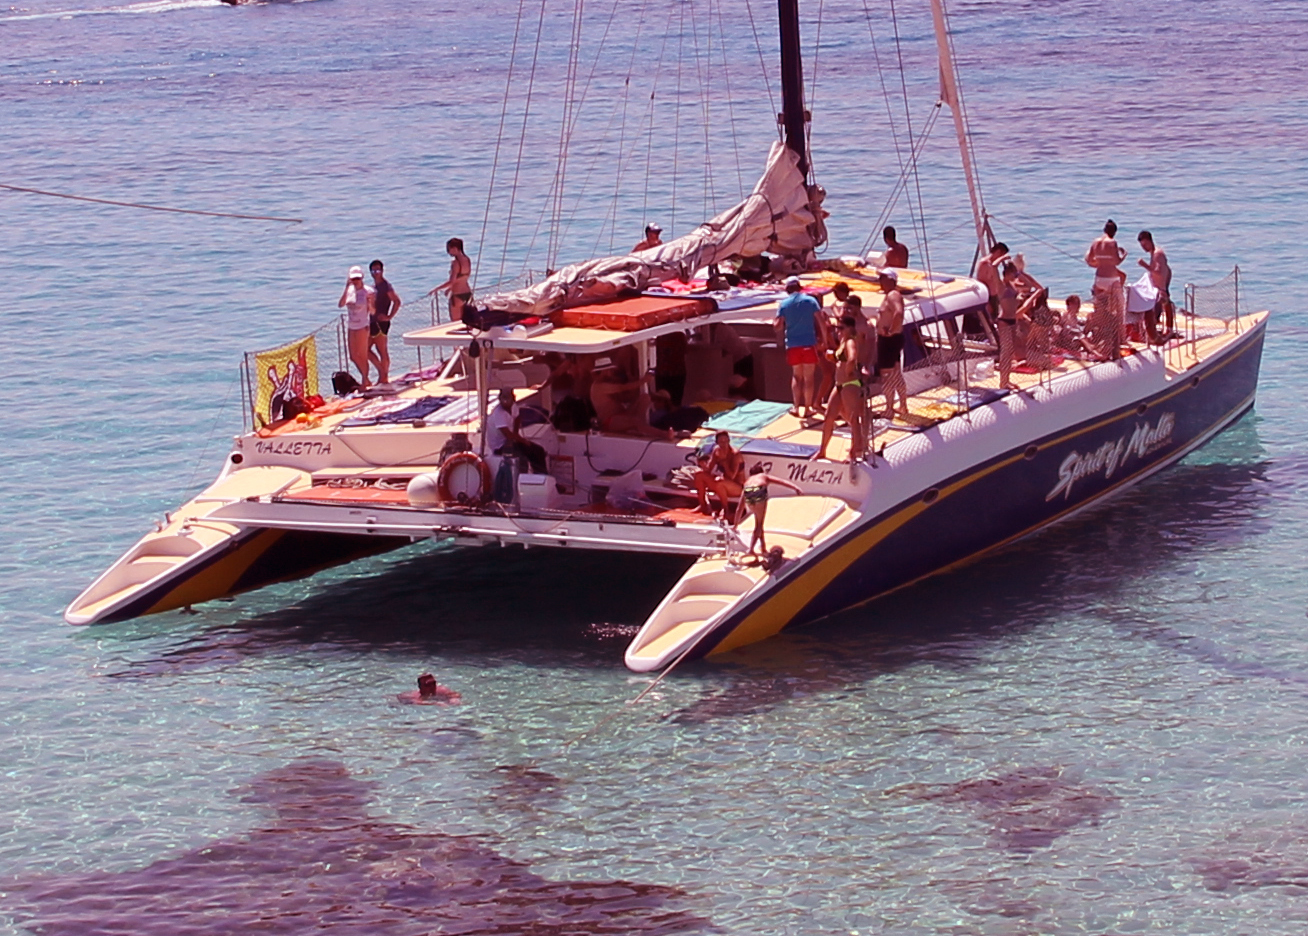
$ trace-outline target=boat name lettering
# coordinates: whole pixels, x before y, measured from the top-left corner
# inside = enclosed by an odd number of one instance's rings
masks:
[[[298,456],[303,455],[330,455],[332,451],[332,443],[328,441],[297,440],[293,441],[284,440],[270,441],[258,440],[255,445],[257,454],[286,455]]]
[[[1074,451],[1067,455],[1059,467],[1058,482],[1045,498],[1048,502],[1060,495],[1069,500],[1073,485],[1081,479],[1103,472],[1105,480],[1111,478],[1116,470],[1131,457],[1142,458],[1170,442],[1175,426],[1175,415],[1170,411],[1161,414],[1155,424],[1138,423],[1132,432],[1114,441],[1107,442],[1088,453]]]
[[[834,485],[841,485],[844,481],[844,470],[840,468],[816,468],[811,463],[801,462],[792,462],[787,467],[790,481],[800,483]]]

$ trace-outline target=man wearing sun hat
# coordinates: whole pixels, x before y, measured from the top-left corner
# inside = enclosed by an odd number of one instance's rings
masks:
[[[360,371],[362,388],[369,388],[369,353],[371,318],[374,306],[374,289],[364,282],[364,272],[361,266],[352,266],[349,271],[346,285],[338,302],[338,307],[347,309],[347,344],[350,360]]]

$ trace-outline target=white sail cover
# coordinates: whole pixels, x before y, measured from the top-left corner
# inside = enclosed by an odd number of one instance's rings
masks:
[[[808,187],[798,168],[798,155],[778,141],[772,147],[764,174],[746,200],[697,227],[693,232],[651,249],[628,255],[595,259],[565,266],[539,283],[519,290],[488,296],[477,304],[490,309],[544,316],[559,309],[611,299],[673,279],[690,280],[695,271],[730,258],[759,256],[766,252],[790,262],[782,267],[796,271],[804,269],[815,248],[826,242],[821,202],[825,194],[818,186]]]

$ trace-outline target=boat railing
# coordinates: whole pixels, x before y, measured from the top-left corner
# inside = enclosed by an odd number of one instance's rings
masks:
[[[246,352],[240,361],[243,426],[246,431],[255,431],[279,418],[281,402],[292,396],[304,398],[316,394],[326,395],[321,355],[335,350],[335,371],[343,370],[345,359],[345,317],[341,316],[292,341],[274,348]],[[325,375],[330,383],[330,372]]]
[[[1204,285],[1185,283],[1183,316],[1184,326],[1183,339],[1193,357],[1196,344],[1201,339],[1215,336],[1211,325],[1205,327],[1205,323],[1219,322],[1223,323],[1222,331],[1215,334],[1233,331],[1237,334],[1241,331],[1240,278],[1240,269],[1237,264],[1228,275],[1213,283]]]

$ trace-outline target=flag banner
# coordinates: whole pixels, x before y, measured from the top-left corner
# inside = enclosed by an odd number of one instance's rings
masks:
[[[256,424],[267,425],[285,418],[284,408],[290,400],[318,394],[318,366],[316,336],[311,334],[303,338],[275,349],[252,354],[256,386],[253,406]]]

